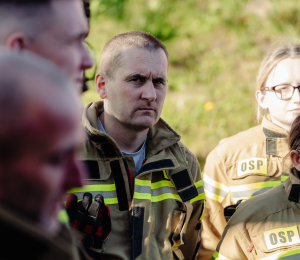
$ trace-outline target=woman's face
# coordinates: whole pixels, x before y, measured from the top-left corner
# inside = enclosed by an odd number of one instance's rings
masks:
[[[264,109],[268,109],[273,123],[289,131],[292,123],[296,117],[300,114],[300,94],[298,89],[296,89],[291,99],[289,100],[281,100],[277,98],[274,91],[266,91],[263,95],[260,90],[256,92],[256,97],[260,106]],[[273,69],[268,77],[266,82],[265,87],[271,87],[283,84],[287,84],[291,85],[295,87],[300,85],[300,58],[295,58],[293,59],[289,58],[283,60]]]

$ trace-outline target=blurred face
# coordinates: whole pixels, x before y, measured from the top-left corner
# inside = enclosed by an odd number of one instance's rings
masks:
[[[292,123],[296,117],[300,114],[300,94],[298,89],[296,89],[291,99],[289,100],[282,100],[278,99],[273,91],[266,91],[265,94],[261,94],[259,90],[257,93],[257,98],[260,105],[263,109],[268,109],[272,120],[274,123],[289,131]],[[293,59],[286,59],[279,62],[277,66],[272,71],[267,79],[265,86],[267,87],[271,87],[282,84],[289,84],[296,87],[300,85],[300,58]]]
[[[122,54],[120,63],[121,65],[115,72],[113,79],[109,79],[104,74],[104,91],[98,91],[101,98],[105,99],[104,104],[105,112],[107,113],[123,125],[136,130],[143,130],[151,127],[159,120],[167,91],[167,77],[168,63],[166,55],[161,49],[151,52],[145,49],[135,47],[126,49]],[[97,75],[97,83],[101,76]]]
[[[2,168],[2,172],[10,173],[1,178],[1,190],[7,195],[1,196],[5,198],[7,204],[26,215],[33,220],[41,224],[44,228],[50,232],[55,232],[59,229],[60,224],[57,218],[58,211],[62,208],[63,197],[67,191],[74,187],[82,187],[85,173],[81,162],[77,161],[77,149],[83,138],[83,132],[75,117],[72,122],[65,117],[64,120],[49,119],[49,115],[45,114],[41,117],[28,130],[24,132],[24,139],[17,143],[20,149],[19,154],[12,162],[8,163]],[[11,192],[11,196],[7,196]]]
[[[53,18],[53,25],[43,32],[38,34],[29,44],[28,49],[52,61],[62,68],[78,86],[81,86],[83,78],[82,75],[83,70],[89,68],[93,65],[86,48],[85,49],[84,42],[85,38],[88,32],[88,25],[87,20],[85,17],[81,1],[72,0],[66,1],[52,0]]]

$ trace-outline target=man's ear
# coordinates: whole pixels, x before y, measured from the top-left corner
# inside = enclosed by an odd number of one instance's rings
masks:
[[[299,171],[300,171],[300,157],[297,151],[296,150],[292,150],[290,154],[291,158],[292,161],[295,168]]]
[[[258,103],[262,109],[268,109],[268,103],[266,101],[266,96],[260,91],[262,90],[257,90],[255,94],[256,95],[256,99]]]
[[[27,36],[24,33],[20,32],[16,32],[8,36],[5,42],[5,46],[13,50],[15,50],[19,51],[27,48],[28,44],[29,41]]]
[[[106,83],[107,85],[107,77],[105,74],[98,72],[95,79],[95,84],[96,90],[100,98],[103,99],[107,98]]]

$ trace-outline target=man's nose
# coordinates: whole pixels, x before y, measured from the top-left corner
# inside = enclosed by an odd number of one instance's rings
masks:
[[[91,56],[90,55],[88,50],[84,45],[82,49],[81,62],[81,66],[83,70],[90,68],[94,65],[94,63]]]
[[[152,102],[156,100],[156,94],[155,87],[152,81],[148,80],[150,81],[147,81],[143,87],[142,99],[146,99],[148,102]]]

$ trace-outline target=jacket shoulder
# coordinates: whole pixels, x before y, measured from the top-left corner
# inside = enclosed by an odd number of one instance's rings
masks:
[[[214,149],[220,157],[225,157],[229,154],[233,152],[237,152],[251,146],[256,145],[261,143],[265,143],[265,136],[262,129],[261,125],[259,125],[246,130],[241,132],[233,136],[224,139],[220,141],[219,145]]]
[[[264,193],[256,196],[242,203],[232,217],[228,223],[228,226],[233,226],[238,225],[244,230],[248,229],[272,215],[277,212],[282,211],[291,207],[286,197],[285,190],[283,184],[281,184]]]

